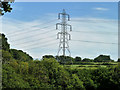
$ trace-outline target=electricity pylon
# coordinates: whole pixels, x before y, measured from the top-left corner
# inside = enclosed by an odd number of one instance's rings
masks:
[[[63,9],[63,12],[58,14],[58,19],[61,19],[61,16],[62,18],[61,22],[62,21],[61,23],[57,23],[56,25],[56,29],[58,29],[58,26],[61,26],[61,32],[58,32],[57,37],[57,39],[60,39],[59,47],[57,55],[59,56],[61,49],[63,53],[62,55],[65,56],[66,54],[66,49],[69,53],[69,56],[71,56],[71,53],[69,47],[68,41],[71,40],[71,36],[67,31],[68,27],[68,25],[71,32],[72,30],[72,26],[68,24],[67,25],[67,21],[70,21],[70,18],[69,13],[68,15],[65,11],[65,9]],[[66,20],[66,18],[67,18],[67,19]]]

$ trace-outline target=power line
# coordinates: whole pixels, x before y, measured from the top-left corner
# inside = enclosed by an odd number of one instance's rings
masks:
[[[31,31],[35,31],[33,32],[40,30],[50,27],[52,26],[50,25],[48,26],[46,26],[40,29],[41,28],[37,29],[33,29],[28,31],[25,31],[11,35],[7,35],[9,36],[13,36],[13,38],[16,34],[17,36],[22,34],[26,34],[27,32],[32,33]]]
[[[23,40],[27,38],[36,37],[38,35],[42,34],[46,34],[50,32],[55,31],[55,29],[52,29],[52,30],[41,33],[34,34],[29,36],[25,37],[15,40],[11,41],[14,42],[12,41],[17,42]]]
[[[20,32],[24,30],[28,30],[30,28],[24,28],[26,29],[21,29],[18,31],[13,31],[15,32],[6,33],[9,35],[14,34],[18,32]],[[50,23],[51,22],[56,21],[56,19],[52,20],[51,20],[47,22],[43,23],[39,25],[34,25],[31,27],[35,27],[46,24],[46,23]]]
[[[32,48],[24,49],[25,50],[29,50],[41,47],[44,47],[54,45],[56,42],[51,41],[54,43],[49,43],[41,46],[37,46]]]
[[[99,42],[91,41],[79,40],[71,40],[73,41],[77,41],[90,43],[97,43],[110,44],[118,44],[116,43],[111,43]],[[56,42],[51,41],[54,43],[51,43],[40,46],[32,47],[33,48],[23,49],[25,50],[29,50],[41,47],[44,47],[52,45],[56,43]]]
[[[79,33],[77,32],[84,33],[89,33],[102,34],[109,34],[116,35],[118,33],[116,32],[100,32],[96,31],[98,32],[90,31],[74,31],[72,32],[75,32]]]
[[[45,39],[48,38],[48,37],[40,38],[33,41],[32,40],[26,41],[25,42],[19,43],[18,44],[14,44],[18,46],[18,45],[21,45],[26,43],[32,42],[32,44],[30,45],[31,46],[31,45],[34,45],[35,43],[33,43],[33,42],[36,42],[37,41],[37,44],[39,40],[44,40]],[[55,35],[51,35],[51,36],[49,36],[49,39],[50,37],[54,37]],[[28,46],[29,46],[29,45]]]
[[[88,19],[90,18],[86,19],[87,18],[81,19],[73,19],[73,17],[71,21],[74,22],[83,22],[81,23],[86,22],[88,22],[95,23],[99,21],[101,23],[102,22],[106,23],[107,22],[111,22],[109,23],[114,22],[118,22],[118,20],[108,20],[96,19]]]
[[[39,42],[33,43],[29,45],[26,45],[20,48],[23,48],[33,46],[35,46],[37,44],[38,45],[42,43],[42,44],[45,44],[47,42],[47,43],[56,39],[52,39],[50,40]],[[45,43],[44,43],[44,42],[45,42]]]
[[[71,40],[73,41],[77,41],[90,43],[96,43],[109,44],[113,44],[118,45],[118,43],[113,43],[101,42],[92,41],[82,40]]]

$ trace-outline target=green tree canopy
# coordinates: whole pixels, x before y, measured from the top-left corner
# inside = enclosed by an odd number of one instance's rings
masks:
[[[10,3],[14,2],[14,0],[0,0],[0,15],[4,15],[4,13],[9,12],[11,12],[12,9]]]
[[[75,63],[76,62],[80,62],[81,61],[81,57],[78,57],[78,56],[74,58]]]
[[[4,34],[1,34],[0,32],[0,45],[2,45],[0,49],[7,51],[9,51],[10,47],[10,44],[8,44],[7,39]]]
[[[111,59],[109,55],[100,55],[93,60],[96,62],[107,62],[111,61]]]
[[[65,56],[61,55],[63,56],[57,56],[55,57],[57,61],[58,60],[61,64],[70,63],[68,64],[72,63],[73,59],[73,58],[69,56]]]
[[[29,61],[29,60],[33,60],[33,58],[27,54],[26,52],[23,52],[22,50],[10,49],[10,44],[7,42],[7,39],[4,34],[2,34],[0,33],[0,49],[1,51],[0,52],[2,55],[3,58],[2,60],[3,61],[3,64],[11,60],[11,59],[21,60],[21,61]],[[2,53],[1,52],[2,52]]]
[[[54,56],[52,55],[45,55],[41,58],[45,59],[43,58],[54,58]]]
[[[86,62],[91,62],[92,60],[88,58],[85,58],[81,61]]]
[[[18,60],[25,61],[33,60],[33,58],[27,54],[27,53],[22,51],[22,50],[11,49],[10,51],[14,59]]]
[[[120,58],[118,58],[118,62],[120,62]]]

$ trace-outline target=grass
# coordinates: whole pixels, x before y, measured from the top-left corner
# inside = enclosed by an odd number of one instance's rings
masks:
[[[114,66],[118,65],[118,62],[91,62],[93,63],[89,62],[83,62],[79,65],[64,65],[64,67],[74,69],[96,69],[100,67],[106,67],[104,68]]]

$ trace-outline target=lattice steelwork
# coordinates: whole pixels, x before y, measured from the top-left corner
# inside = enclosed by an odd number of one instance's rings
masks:
[[[66,49],[69,53],[69,56],[71,56],[71,53],[69,47],[68,41],[71,40],[71,36],[67,31],[68,27],[68,25],[71,32],[72,30],[72,26],[66,23],[68,22],[66,21],[70,21],[70,18],[69,13],[68,15],[65,11],[65,9],[63,9],[63,12],[58,14],[58,19],[61,19],[62,17],[61,23],[57,23],[56,25],[56,29],[58,29],[58,26],[61,26],[61,32],[58,32],[57,37],[57,39],[60,39],[59,47],[57,55],[59,56],[60,54],[61,49],[63,54],[61,55],[65,56],[66,54]],[[67,18],[67,19],[66,20],[66,18]]]

